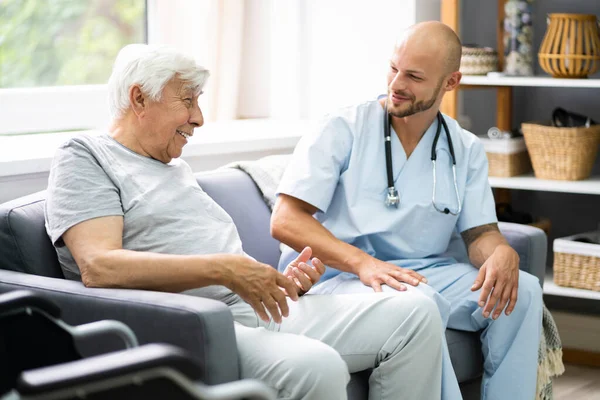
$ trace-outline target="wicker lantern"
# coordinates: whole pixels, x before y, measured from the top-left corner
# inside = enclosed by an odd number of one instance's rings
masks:
[[[600,65],[600,37],[596,15],[574,14],[564,14],[549,14],[549,23],[538,54],[539,62],[542,69],[553,77],[560,78],[584,78],[596,72]]]

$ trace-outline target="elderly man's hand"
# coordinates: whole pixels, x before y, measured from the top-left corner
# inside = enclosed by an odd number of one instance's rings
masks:
[[[367,255],[367,258],[361,261],[360,269],[358,275],[362,283],[373,288],[375,292],[382,292],[381,286],[385,284],[399,291],[405,291],[406,287],[402,282],[415,286],[422,282],[427,283],[426,278],[412,270],[400,267],[390,263],[382,261],[371,256]]]
[[[286,292],[293,301],[298,300],[298,293],[295,284],[288,278],[269,265],[264,264],[245,256],[223,255],[224,265],[227,271],[226,286],[251,305],[262,320],[269,322],[268,312],[276,323],[281,323],[283,317],[287,317],[289,313]]]
[[[283,273],[286,277],[295,283],[298,295],[302,296],[304,294],[309,291],[312,286],[317,283],[325,271],[325,265],[317,258],[311,259],[312,267],[307,264],[312,254],[312,249],[309,247],[305,247],[295,260],[288,265]]]
[[[494,310],[492,318],[497,319],[506,307],[505,314],[508,316],[515,307],[517,300],[519,272],[519,257],[515,250],[507,245],[499,245],[492,254],[481,267],[479,272],[471,289],[473,292],[482,288],[478,306],[483,307],[483,315],[486,319]]]

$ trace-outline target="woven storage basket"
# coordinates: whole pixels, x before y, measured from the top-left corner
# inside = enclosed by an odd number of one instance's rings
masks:
[[[489,167],[488,175],[495,177],[510,177],[525,174],[531,170],[531,165],[525,144],[523,138],[503,139],[494,139],[480,138],[483,144],[485,149]]]
[[[600,244],[586,243],[574,241],[574,239],[586,238],[596,242],[600,241],[600,232],[591,232],[580,234],[554,240],[553,246],[554,254],[554,262],[553,266],[554,274],[554,281],[557,285],[569,287],[600,291]]]
[[[567,180],[581,180],[589,177],[595,160],[600,142],[600,125],[593,125],[587,128],[583,127],[567,128],[551,126],[533,123],[522,123],[522,129],[523,133],[534,171],[536,177],[542,179]]]
[[[484,75],[489,72],[498,71],[498,57],[497,52],[493,49],[488,47],[462,46],[462,54],[459,72],[466,75]]]

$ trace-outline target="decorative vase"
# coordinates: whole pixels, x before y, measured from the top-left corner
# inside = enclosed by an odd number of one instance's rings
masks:
[[[538,58],[541,68],[553,77],[562,78],[584,78],[596,72],[600,65],[600,37],[596,15],[574,14],[549,14],[548,26],[538,54]]]
[[[506,75],[521,76],[528,76],[533,75],[533,65],[532,44],[533,40],[532,17],[532,6],[533,0],[508,0],[505,4],[504,35],[503,37],[505,50],[504,71]]]

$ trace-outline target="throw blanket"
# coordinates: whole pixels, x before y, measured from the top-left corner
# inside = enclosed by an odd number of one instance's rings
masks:
[[[549,310],[544,305],[543,309],[542,328],[542,332],[538,354],[537,392],[536,400],[553,400],[552,378],[563,374],[565,370],[562,359],[562,346],[557,327],[553,318]]]
[[[552,378],[561,375],[564,371],[564,366],[562,360],[562,346],[557,327],[549,310],[544,305],[543,309],[542,330],[538,355],[537,393],[536,400],[553,400]],[[256,161],[245,161],[228,164],[223,168],[237,168],[243,170],[254,180],[270,210],[273,209],[277,187],[290,158],[290,155],[275,155],[265,157]]]

